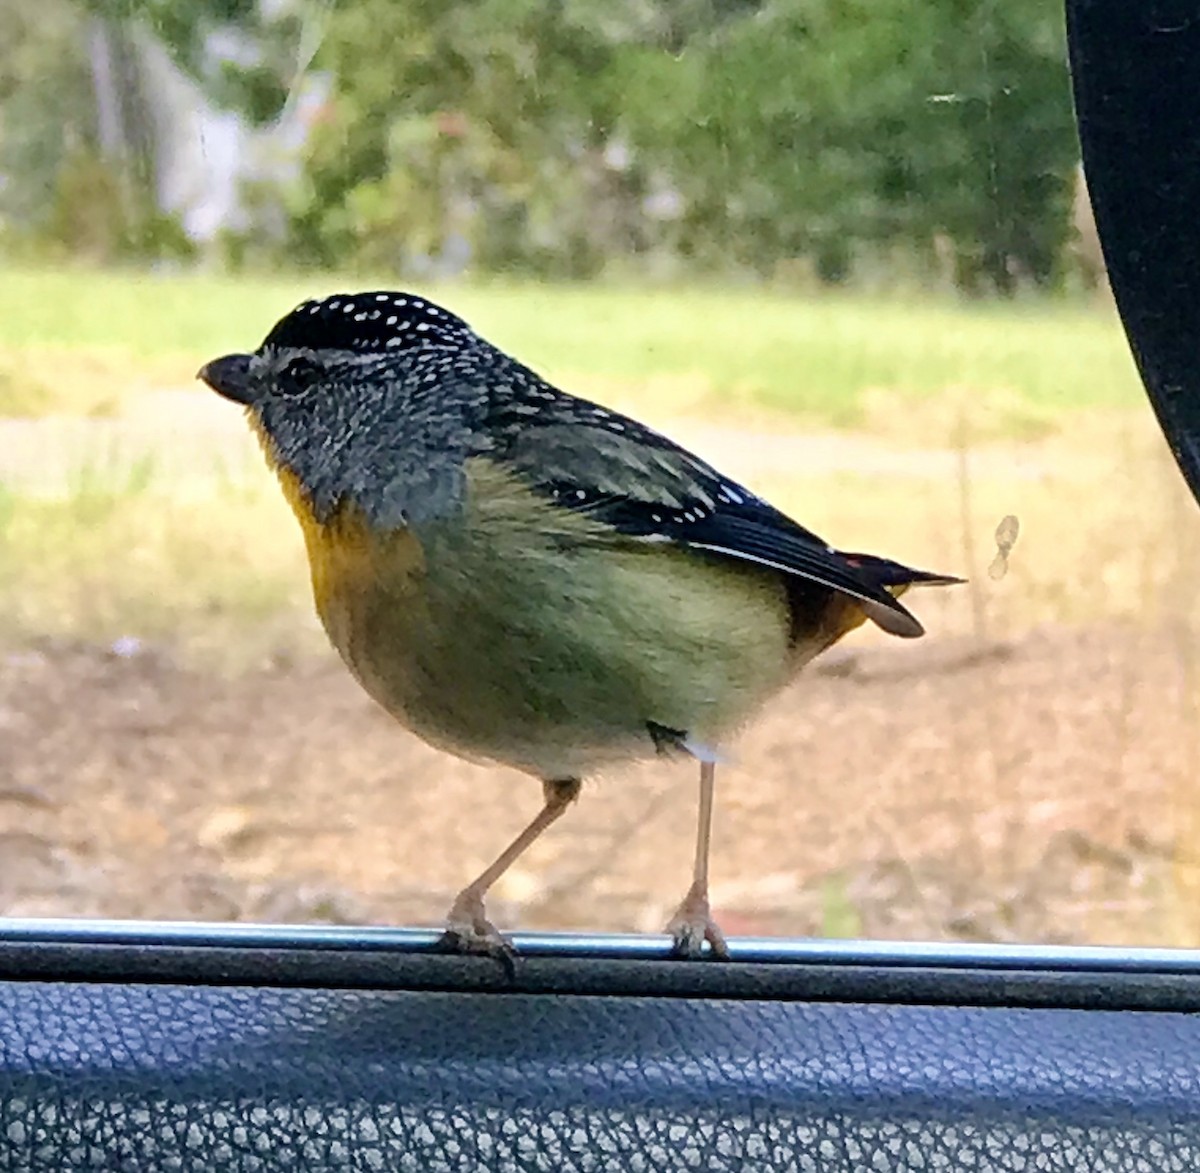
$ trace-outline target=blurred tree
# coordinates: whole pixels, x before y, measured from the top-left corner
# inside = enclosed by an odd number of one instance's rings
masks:
[[[799,266],[832,283],[901,256],[949,273],[962,290],[1011,292],[1021,284],[1054,282],[1070,232],[1072,179],[1077,159],[1060,13],[1038,0],[608,0],[338,0],[334,3],[245,0],[6,0],[0,12],[0,209],[45,212],[65,160],[74,157],[66,194],[85,190],[95,154],[113,182],[96,184],[129,224],[149,218],[154,162],[137,54],[138,38],[152,33],[212,100],[260,125],[276,118],[310,64],[330,77],[333,94],[310,135],[300,175],[286,191],[255,190],[257,204],[283,203],[286,258],[299,263],[451,272],[465,267],[583,277],[622,259],[673,258],[694,266],[747,267],[767,275]],[[60,206],[56,223],[80,227],[89,219]]]
[[[85,45],[85,22],[79,10],[66,0],[6,0],[0,7],[0,215],[11,233],[13,225],[37,222],[46,214],[58,171],[67,157],[94,141],[95,132],[90,74]]]
[[[202,85],[208,98],[219,106],[237,111],[258,126],[275,118],[284,105],[300,64],[296,51],[304,28],[304,5],[265,5],[259,0],[79,0],[96,17],[127,27],[133,23],[151,32],[167,49],[177,65]]]
[[[1078,150],[1073,118],[1061,14],[1037,0],[940,0],[941,27],[931,64],[937,91],[926,95],[923,117],[911,108],[905,140],[914,199],[920,210],[911,222],[919,245],[943,237],[951,244],[957,284],[968,293],[991,289],[1010,294],[1021,280],[1047,286],[1060,275],[1060,263],[1071,234],[1071,209]]]
[[[1010,293],[1020,278],[1050,284],[1070,230],[1070,197],[1077,154],[1060,17],[1037,0],[894,0],[884,7],[867,0],[775,0],[717,31],[700,30],[675,59],[644,54],[622,87],[635,97],[626,110],[633,138],[667,163],[688,202],[686,246],[694,255],[727,254],[766,273],[787,258],[808,257],[822,279],[847,277],[857,254],[899,245],[928,258],[948,245],[958,286],[972,292],[987,287]]]
[[[354,259],[366,265],[413,266],[465,249],[488,267],[529,267],[579,275],[597,267],[601,250],[589,223],[607,116],[585,79],[604,69],[611,48],[604,32],[576,18],[562,0],[482,0],[449,6],[440,0],[343,0],[331,19],[314,63],[336,78],[336,96],[311,145],[303,188],[294,199],[294,246],[302,259],[323,264]],[[365,47],[380,44],[403,46],[403,52],[380,54]]]
[[[149,40],[159,42],[212,99],[258,123],[272,118],[282,105],[297,67],[295,48],[300,21],[286,9],[267,18],[254,0],[6,0],[0,11],[0,206],[10,235],[23,234],[100,260],[122,255],[159,256],[184,254],[190,249],[178,225],[158,208],[155,118],[156,95],[147,75],[145,52]]]

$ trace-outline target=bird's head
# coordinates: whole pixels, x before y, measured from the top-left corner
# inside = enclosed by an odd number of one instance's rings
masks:
[[[280,320],[254,353],[225,355],[206,364],[197,376],[223,397],[245,406],[272,463],[292,473],[319,518],[350,496],[372,515],[387,514],[386,500],[397,480],[420,480],[462,446],[463,414],[490,350],[462,319],[418,296],[401,292],[373,291],[306,301]]]

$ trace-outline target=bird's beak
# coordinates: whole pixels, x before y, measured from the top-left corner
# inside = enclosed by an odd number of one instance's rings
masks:
[[[197,377],[222,396],[241,404],[250,404],[251,398],[248,375],[251,356],[242,354],[232,354],[212,360],[199,370]]]

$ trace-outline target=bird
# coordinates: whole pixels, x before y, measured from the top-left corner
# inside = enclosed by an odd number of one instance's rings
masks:
[[[458,315],[414,293],[376,290],[308,299],[279,320],[253,353],[232,353],[206,363],[197,377],[222,396],[242,406],[304,534],[316,610],[334,648],[367,694],[426,743],[468,760],[509,766],[542,781],[543,806],[523,831],[455,898],[440,943],[452,951],[512,956],[512,946],[486,916],[485,896],[498,879],[578,798],[584,779],[625,762],[662,755],[684,756],[699,764],[699,810],[691,884],[667,927],[674,956],[729,958],[730,950],[709,903],[709,861],[716,769],[723,745],[810,661],[867,620],[898,638],[920,637],[923,625],[897,598],[911,586],[961,582],[868,554],[842,552],[663,434],[617,411],[563,391],[479,335]]]

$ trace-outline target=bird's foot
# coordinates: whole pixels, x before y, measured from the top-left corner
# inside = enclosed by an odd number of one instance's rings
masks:
[[[439,951],[462,954],[489,956],[501,962],[511,974],[516,950],[508,939],[504,937],[486,917],[482,898],[467,890],[456,899],[447,916],[446,930],[435,946]]]
[[[672,955],[682,959],[698,959],[702,957],[704,943],[708,941],[711,957],[721,960],[730,960],[729,949],[721,929],[711,917],[707,893],[693,888],[684,899],[666,928],[673,938]]]

